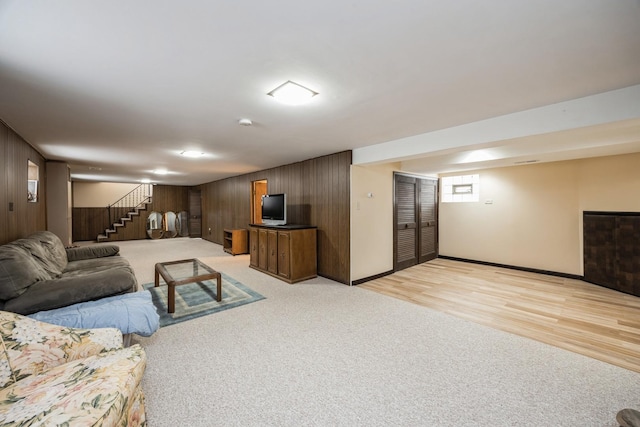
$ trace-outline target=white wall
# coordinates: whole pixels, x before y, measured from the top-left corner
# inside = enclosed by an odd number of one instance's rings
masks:
[[[473,171],[480,174],[480,201],[473,203],[439,203],[439,251],[440,255],[575,274],[579,272],[581,257],[576,248],[579,236],[578,192],[576,186],[576,164],[572,162],[561,162]],[[492,200],[493,204],[487,204],[487,200]]]
[[[581,160],[579,164],[579,181],[581,186],[580,203],[580,210],[640,211],[640,153],[626,155],[595,158]]]
[[[351,280],[353,281],[391,270],[393,269],[393,173],[399,166],[398,162],[376,166],[351,166]],[[368,197],[368,193],[372,193],[372,197]]]
[[[586,210],[603,211],[627,211],[640,212],[640,153],[624,155],[460,172],[441,176],[480,173],[480,201],[476,203],[439,203],[439,254],[448,256],[578,275],[583,275],[582,232],[582,212]],[[386,272],[393,268],[393,173],[399,165],[394,163],[375,166],[352,166],[352,244],[352,281]],[[366,192],[374,192],[374,199],[366,199]]]
[[[624,155],[475,171],[480,174],[480,203],[440,203],[440,254],[470,259],[579,275],[583,275],[582,214],[584,210],[607,211],[640,211],[640,153]],[[486,199],[492,199],[494,204],[485,204]]]
[[[73,182],[73,207],[104,207],[115,202],[138,186],[140,184],[113,183],[101,182],[96,183],[92,182]]]

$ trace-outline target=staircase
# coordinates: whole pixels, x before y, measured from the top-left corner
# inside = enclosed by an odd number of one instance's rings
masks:
[[[104,234],[99,234],[96,239],[99,242],[119,240],[115,238],[118,232],[134,221],[134,219],[140,218],[140,212],[145,211],[152,202],[152,194],[153,186],[150,184],[142,184],[137,187],[122,197],[117,201],[107,206],[108,214],[108,220],[109,224],[105,230]]]

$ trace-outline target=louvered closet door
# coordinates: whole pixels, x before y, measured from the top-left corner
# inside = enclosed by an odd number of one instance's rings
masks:
[[[437,248],[437,196],[438,180],[420,179],[419,181],[420,195],[419,199],[420,213],[420,250],[419,263],[425,262],[436,258],[438,253]]]
[[[409,177],[401,175],[395,175],[395,182],[394,219],[395,223],[394,236],[394,270],[399,270],[418,264],[418,256],[417,216],[417,179],[413,177]]]

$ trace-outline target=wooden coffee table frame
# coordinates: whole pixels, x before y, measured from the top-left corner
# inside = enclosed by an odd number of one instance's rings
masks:
[[[216,301],[220,302],[222,299],[222,293],[221,274],[203,263],[197,259],[186,259],[183,260],[159,263],[155,263],[155,279],[154,286],[158,287],[160,283],[159,278],[161,275],[168,287],[168,313],[175,313],[175,287],[179,285],[215,279],[217,280],[217,290]],[[189,277],[174,279],[166,268],[166,266],[191,263],[193,267],[193,274]],[[205,270],[207,274],[198,274],[198,268]]]

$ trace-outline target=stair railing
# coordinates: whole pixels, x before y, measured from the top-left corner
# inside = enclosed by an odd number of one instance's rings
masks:
[[[152,196],[153,188],[153,184],[141,184],[115,202],[107,206],[109,226],[109,228],[113,227],[114,223],[120,219],[126,217],[128,213],[143,206],[146,202],[150,202]]]

